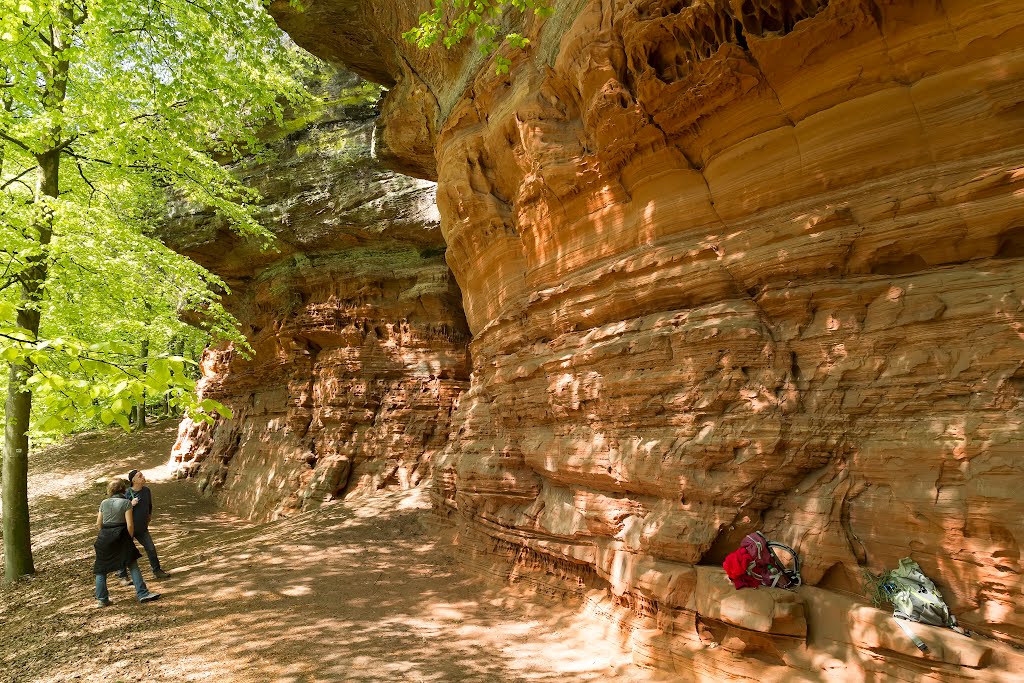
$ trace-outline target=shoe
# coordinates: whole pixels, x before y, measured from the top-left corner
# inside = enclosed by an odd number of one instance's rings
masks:
[[[133,583],[131,579],[127,577],[118,577],[118,580],[121,585],[126,586],[131,586],[134,584]]]
[[[143,603],[155,600],[159,598],[160,594],[155,593],[146,591],[148,592],[138,598],[139,602]]]
[[[97,608],[107,607],[113,604],[111,600],[107,599],[98,599],[96,605]]]
[[[163,569],[158,569],[153,572],[156,579],[166,579],[171,577],[171,574],[162,570]]]

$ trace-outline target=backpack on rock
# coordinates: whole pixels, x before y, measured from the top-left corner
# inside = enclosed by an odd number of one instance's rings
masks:
[[[956,618],[950,612],[935,584],[923,572],[917,562],[909,558],[899,560],[899,567],[883,576],[881,586],[886,598],[894,606],[894,618],[932,625],[947,627],[965,634],[967,633],[958,626]]]
[[[729,578],[737,589],[762,586],[784,588],[795,588],[801,584],[799,557],[793,549],[783,544],[770,541],[760,532],[754,532],[744,537],[739,548],[727,556],[723,564]],[[789,554],[793,564],[792,568],[786,567],[779,558],[775,550],[781,550]]]

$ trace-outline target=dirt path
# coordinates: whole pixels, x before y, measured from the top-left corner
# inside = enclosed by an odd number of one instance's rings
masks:
[[[578,618],[570,607],[516,600],[461,573],[421,524],[428,504],[422,491],[389,494],[360,505],[336,504],[316,512],[260,526],[218,511],[211,501],[200,498],[190,483],[172,481],[163,465],[174,439],[175,425],[165,424],[141,435],[94,434],[32,457],[30,481],[36,576],[0,590],[0,681],[277,681],[283,683],[406,681],[636,681],[652,679],[629,664],[629,657],[600,637],[599,626]],[[157,504],[151,531],[171,579],[155,582],[144,556],[141,561],[144,578],[162,599],[146,605],[135,603],[133,589],[109,580],[113,607],[95,609],[91,573],[95,513],[107,480],[136,467],[145,470]]]

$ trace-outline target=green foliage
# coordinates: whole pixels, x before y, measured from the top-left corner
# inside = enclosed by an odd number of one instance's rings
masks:
[[[163,402],[203,419],[229,413],[219,402],[194,398],[195,362],[179,350],[200,348],[213,338],[229,339],[246,348],[235,322],[218,301],[228,287],[216,277],[151,238],[170,205],[201,204],[224,216],[236,231],[268,245],[272,235],[255,220],[258,195],[240,184],[221,162],[260,152],[259,130],[268,122],[282,123],[285,107],[303,107],[308,96],[300,82],[303,60],[257,3],[187,0],[0,0],[0,361],[23,370],[24,386],[31,390],[33,434],[43,437],[103,424],[128,425],[128,415],[140,401]],[[197,329],[180,322],[182,313],[203,321]]]
[[[64,434],[114,423],[128,429],[128,415],[140,401],[192,413],[208,409],[194,399],[195,360],[181,356],[178,347],[198,350],[213,337],[230,338],[244,345],[233,323],[209,287],[224,284],[159,243],[118,224],[98,233],[107,239],[100,242],[85,222],[75,222],[53,240],[46,298],[39,303],[43,322],[35,341],[15,324],[16,304],[0,302],[0,359],[19,364],[34,363],[34,372],[27,381],[33,392],[33,433],[37,444]],[[181,312],[203,313],[206,329],[194,329],[179,320]],[[159,352],[140,356],[140,339]]]
[[[489,55],[501,45],[507,44],[514,49],[524,49],[531,41],[517,32],[502,34],[498,21],[509,6],[522,13],[529,11],[540,17],[550,16],[554,11],[548,0],[434,0],[433,8],[419,16],[418,25],[403,33],[403,39],[424,50],[440,41],[448,50],[468,38],[479,40],[479,49],[485,55]],[[508,73],[511,62],[507,57],[496,55],[496,74]]]

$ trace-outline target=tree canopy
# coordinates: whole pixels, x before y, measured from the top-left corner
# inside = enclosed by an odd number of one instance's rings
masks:
[[[147,395],[163,397],[191,411],[228,412],[213,401],[196,402],[185,360],[175,349],[211,333],[245,343],[217,299],[225,283],[150,238],[171,201],[202,204],[223,215],[238,232],[269,243],[270,236],[254,219],[256,195],[237,181],[224,162],[260,152],[259,130],[305,96],[297,74],[298,56],[259,4],[203,0],[0,0],[0,359],[8,365],[3,462],[3,512],[6,579],[33,572],[28,531],[26,482],[29,432],[64,432],[90,422],[128,424],[128,415]],[[179,316],[190,309],[203,322],[199,330],[186,327]]]

